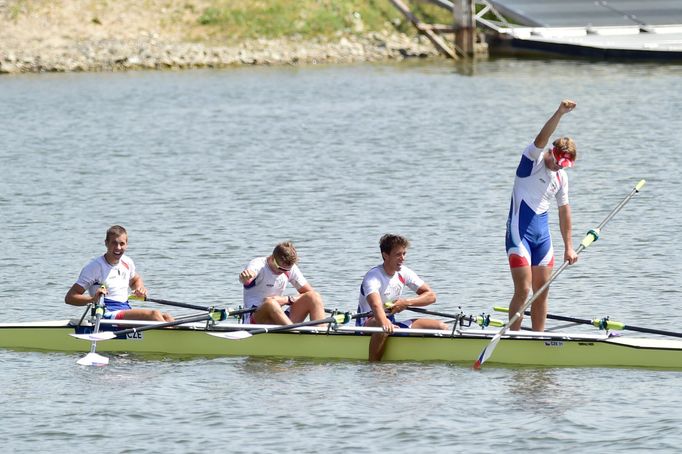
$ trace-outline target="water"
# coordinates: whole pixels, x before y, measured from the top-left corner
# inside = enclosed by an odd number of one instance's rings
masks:
[[[514,170],[520,153],[565,96],[577,100],[578,108],[564,119],[557,132],[574,136],[580,155],[570,177],[575,245],[644,177],[648,185],[608,224],[601,237],[552,286],[550,312],[584,318],[606,316],[632,324],[679,331],[680,228],[680,143],[682,139],[680,68],[673,66],[506,60],[483,62],[472,68],[455,68],[448,63],[277,68],[247,68],[210,71],[27,75],[0,77],[0,224],[0,321],[72,318],[81,313],[61,301],[87,260],[103,252],[104,231],[116,222],[129,229],[130,251],[153,297],[204,304],[239,305],[241,294],[236,275],[251,257],[268,254],[279,240],[296,242],[303,272],[331,308],[355,309],[360,279],[379,260],[378,239],[385,231],[405,234],[412,242],[407,262],[438,292],[437,310],[479,313],[509,302],[511,286],[504,250],[504,230]],[[353,452],[474,450],[478,452],[575,451],[676,451],[682,439],[679,429],[682,375],[670,371],[584,368],[485,368],[480,374],[458,364],[406,364],[235,358],[146,358],[114,355],[108,368],[85,369],[74,364],[80,355],[0,351],[0,438],[8,451],[219,452]],[[562,250],[554,207],[550,213],[557,251]]]

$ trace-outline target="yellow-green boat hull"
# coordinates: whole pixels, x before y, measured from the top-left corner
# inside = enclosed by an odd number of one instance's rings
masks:
[[[156,329],[133,334],[129,337],[97,342],[97,352],[213,356],[242,356],[366,360],[370,335],[351,332],[320,332],[308,331],[259,334],[242,340],[230,340],[208,335],[203,329],[196,327],[170,329]],[[634,367],[682,369],[682,341],[675,340],[596,336],[552,335],[546,339],[536,333],[533,337],[515,336],[502,338],[488,363],[530,366]],[[447,336],[441,332],[437,335],[404,335],[392,336],[388,339],[384,361],[440,361],[473,363],[494,333],[463,333]],[[76,331],[67,321],[37,323],[0,324],[0,348],[43,351],[89,352],[90,342],[68,336]]]

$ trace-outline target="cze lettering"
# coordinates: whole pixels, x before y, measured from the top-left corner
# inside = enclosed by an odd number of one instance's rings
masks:
[[[142,340],[143,338],[143,333],[139,332],[132,332],[126,334],[126,338],[132,340]]]
[[[544,344],[547,347],[563,347],[564,343],[561,341],[545,341]]]

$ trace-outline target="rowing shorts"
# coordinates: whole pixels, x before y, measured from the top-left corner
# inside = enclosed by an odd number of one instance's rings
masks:
[[[118,320],[122,319],[126,310],[132,309],[128,302],[121,302],[104,298],[105,308],[105,312],[103,316],[104,319],[113,320]]]
[[[242,319],[242,323],[247,324],[258,324],[256,323],[254,315],[256,311],[254,311],[249,313],[243,314]],[[284,312],[288,318],[290,316],[290,312],[288,308]],[[250,309],[254,308],[258,306],[252,305]]]
[[[415,319],[411,319],[405,320],[398,322],[395,320],[394,316],[389,316],[388,318],[396,327],[401,328],[411,328],[412,324],[414,323]],[[356,326],[367,326],[368,322],[372,322],[375,320],[373,316],[365,318],[363,323],[363,321],[359,319],[360,324],[356,323]]]
[[[518,214],[514,215],[511,207],[507,223],[506,240],[506,247],[510,268],[529,266],[543,266],[554,267],[554,253],[549,229],[547,212],[538,215],[522,201]]]
[[[104,316],[103,314],[103,319],[112,320],[118,320],[123,319],[124,313],[127,310],[117,310],[113,311],[105,311]]]
[[[241,320],[242,324],[256,324],[255,320],[253,318],[255,310],[252,312],[246,313],[242,315]],[[252,309],[256,307],[258,307],[254,305],[253,305],[248,309]]]

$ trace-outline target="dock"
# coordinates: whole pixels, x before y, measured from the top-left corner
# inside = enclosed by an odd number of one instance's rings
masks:
[[[421,23],[410,11],[406,1],[391,0],[394,5],[410,19],[420,32],[426,34],[442,52],[450,58],[465,57],[475,57],[476,50],[483,43],[490,55],[505,55],[548,58],[583,58],[597,60],[621,60],[682,62],[682,0],[424,0],[453,13],[455,23],[451,26]],[[450,34],[456,37],[449,42],[434,39],[434,33]]]
[[[682,1],[678,0],[512,0],[496,0],[486,2],[489,14],[494,11],[495,20],[485,19],[482,14],[476,18],[478,26],[485,29],[490,38],[489,45],[491,53],[524,56],[577,57],[602,60],[682,61]]]

